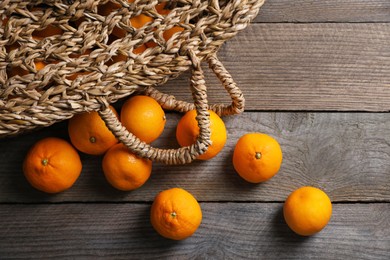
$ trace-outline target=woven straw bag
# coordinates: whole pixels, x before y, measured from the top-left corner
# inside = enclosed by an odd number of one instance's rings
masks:
[[[169,164],[189,163],[205,151],[210,143],[209,116],[207,109],[215,110],[219,116],[243,112],[244,100],[241,92],[216,56],[217,51],[222,44],[248,25],[257,14],[264,0],[178,0],[174,1],[146,0],[45,0],[2,0],[0,4],[0,105],[0,137],[12,136],[39,127],[44,127],[69,118],[78,113],[89,111],[98,111],[110,130],[132,151],[140,156]],[[196,143],[191,146],[166,150],[152,147],[138,139],[124,128],[107,106],[136,92],[148,95],[156,99],[164,108],[183,112],[193,109],[197,109],[200,134]],[[232,105],[208,105],[205,81],[201,65],[202,60],[208,62],[210,68],[220,80],[232,99]],[[188,103],[176,100],[173,96],[163,94],[155,88],[187,70],[191,70],[191,86],[194,102]],[[152,18],[150,22],[140,28],[136,28],[129,20],[142,14]],[[62,33],[41,37],[33,36],[41,30],[50,26]],[[163,37],[164,32],[178,25],[183,29],[167,40]],[[133,51],[147,43],[153,43],[153,47],[149,48],[136,55]],[[156,6],[162,4],[171,10],[164,16],[156,10]],[[107,14],[101,15],[100,9],[110,4],[117,7]],[[116,30],[124,33],[122,37],[112,38],[112,33]],[[38,61],[46,65],[42,68],[38,68]],[[17,74],[9,73],[15,70],[24,72]],[[120,61],[114,62],[117,56],[123,57]]]

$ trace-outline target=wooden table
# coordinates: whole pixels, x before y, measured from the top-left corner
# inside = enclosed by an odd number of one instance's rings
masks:
[[[252,25],[222,47],[218,55],[242,89],[247,101],[244,114],[224,118],[228,131],[228,141],[223,151],[213,160],[182,166],[168,166],[155,163],[151,179],[141,189],[131,192],[119,192],[110,187],[103,177],[100,157],[81,155],[84,167],[80,178],[70,190],[57,195],[47,195],[32,189],[23,177],[21,166],[24,155],[33,143],[47,135],[67,138],[66,121],[27,135],[0,141],[0,258],[76,258],[141,259],[145,258],[276,259],[292,258],[351,259],[390,259],[390,113],[390,40],[390,1],[386,0],[268,0]],[[200,202],[203,212],[203,221],[197,232],[187,240],[177,242],[162,238],[152,228],[149,221],[149,210],[154,197],[159,191],[174,187],[181,187],[191,192]],[[280,143],[284,153],[284,160],[280,171],[273,179],[258,185],[246,183],[235,172],[231,162],[234,145],[240,136],[253,130],[273,135]],[[327,192],[333,203],[333,214],[329,225],[321,232],[309,238],[297,236],[285,224],[282,213],[283,202],[291,191],[305,185],[317,186]],[[168,124],[163,135],[154,145],[162,147],[177,147],[174,134],[180,114],[168,113]],[[188,73],[160,88],[180,99],[189,100]],[[208,72],[207,80],[210,89],[209,100],[213,103],[230,101],[222,93],[220,84]]]

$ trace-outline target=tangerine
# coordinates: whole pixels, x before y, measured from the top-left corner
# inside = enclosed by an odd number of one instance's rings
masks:
[[[310,236],[322,230],[328,223],[331,217],[332,211],[332,207],[331,200],[325,192],[315,187],[305,186],[294,191],[289,195],[284,204],[283,209],[284,218],[288,226],[296,233],[303,236]]]
[[[144,96],[140,95],[138,96],[134,96],[128,99],[124,104],[121,109],[121,123],[125,126],[127,130],[136,136],[141,140],[147,143],[151,143],[160,136],[164,129],[166,121],[166,119],[164,111],[158,102],[149,96]]]
[[[181,32],[185,29],[183,27],[175,26],[173,27],[172,28],[165,31],[164,30],[163,36],[166,41],[167,41],[176,33]]]
[[[151,223],[154,228],[161,236],[175,240],[182,240],[193,235],[201,223],[202,219],[202,213],[201,208],[194,196],[184,189],[178,188],[172,188],[161,192],[156,196],[151,207]]]
[[[248,133],[241,137],[236,144],[233,155],[233,165],[237,173],[244,179],[249,182],[254,183],[264,182],[274,176],[279,171],[282,161],[282,151],[278,142],[270,136],[262,133]]]
[[[33,38],[38,39],[39,39],[56,35],[60,35],[63,34],[63,30],[55,25],[49,24],[48,26],[44,28],[39,30],[35,30],[32,34]]]
[[[16,76],[16,75],[23,76],[29,74],[29,71],[26,70],[21,67],[13,67],[8,71],[8,75],[9,77]],[[35,69],[38,71],[42,70],[47,64],[46,62],[42,61],[34,61]]]
[[[111,146],[115,145],[118,141],[114,135],[107,127],[104,122],[96,111],[74,115],[68,122],[68,131],[70,139],[73,145],[80,151],[87,154],[96,155],[100,155],[106,152]],[[114,107],[110,106],[110,110],[111,109],[117,117],[118,115]]]
[[[130,24],[136,29],[142,28],[146,23],[154,21],[153,20],[153,18],[144,14],[141,14],[130,18]],[[122,6],[120,5],[109,1],[104,5],[100,7],[98,12],[102,15],[107,16],[113,11],[120,8]],[[121,38],[125,37],[127,33],[126,30],[119,28],[116,25],[111,33],[117,37]],[[129,4],[130,3],[134,2],[134,0],[128,0]]]
[[[128,60],[128,56],[120,53],[118,55],[112,56],[111,61],[110,59],[107,63],[109,66],[118,62],[122,61],[126,62]],[[144,52],[147,48],[145,44],[143,44],[138,47],[134,49],[133,48],[133,53],[136,54],[140,54]]]
[[[159,14],[166,15],[168,15],[169,14],[171,10],[167,8],[166,7],[166,2],[162,3],[160,3],[155,6],[156,10]]]
[[[124,145],[122,143],[118,143],[110,148],[106,153],[103,159],[102,164],[104,174],[107,181],[115,188],[124,191],[128,191],[136,189],[142,186],[149,178],[151,174],[152,168],[152,163],[150,160],[141,158],[130,152],[128,148]]]
[[[223,121],[214,111],[208,110],[210,117],[210,126],[211,134],[210,138],[212,142],[209,146],[206,152],[196,158],[202,160],[207,160],[212,158],[216,156],[223,148],[226,142],[227,138],[227,133],[225,125]],[[199,134],[199,128],[198,123],[196,119],[197,114],[196,110],[191,110],[186,113],[180,120],[177,126],[176,133],[176,137],[178,142],[180,146],[189,146],[195,143],[197,138]]]
[[[70,188],[78,178],[82,169],[82,164],[79,155],[72,145],[63,139],[52,137],[47,137],[37,142],[31,147],[26,156],[23,163],[23,169],[24,175],[29,183],[35,188],[46,193],[56,193],[64,191]]]

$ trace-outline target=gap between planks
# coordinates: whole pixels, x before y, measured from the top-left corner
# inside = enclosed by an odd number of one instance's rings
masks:
[[[70,201],[36,202],[0,202],[0,206],[3,205],[54,205],[52,206],[59,205],[70,205],[75,204],[73,205],[83,204],[92,205],[115,204],[123,204],[146,205],[150,205],[153,203],[153,199],[149,201]],[[285,201],[222,201],[208,201],[196,200],[202,204],[237,204],[283,204]],[[335,205],[346,205],[363,204],[361,205],[370,204],[389,204],[390,200],[386,201],[378,201],[372,200],[374,201],[333,201],[332,204]]]

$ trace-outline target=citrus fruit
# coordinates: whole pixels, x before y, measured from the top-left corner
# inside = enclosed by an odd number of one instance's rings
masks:
[[[165,3],[160,3],[155,6],[157,12],[162,15],[167,15],[169,14],[171,10],[170,11],[167,7],[166,9],[166,3],[164,2]]]
[[[17,75],[21,76],[29,74],[29,71],[26,70],[21,67],[11,67],[8,72],[7,70],[8,76],[13,76]],[[40,59],[35,59],[34,62],[35,67],[36,71],[39,71],[43,69],[49,63]],[[8,52],[16,49],[20,47],[21,45],[17,42],[16,42],[9,46],[5,46]],[[45,31],[47,28],[47,32],[48,36],[52,36],[50,34],[54,31],[51,31],[56,29],[51,29],[50,25],[45,29],[39,32],[45,33]],[[42,40],[42,37],[37,36],[33,35],[33,39],[36,40]],[[53,63],[57,63],[55,60],[54,62],[50,62]]]
[[[288,226],[296,233],[303,236],[310,236],[322,230],[330,220],[332,212],[332,205],[329,198],[325,192],[315,187],[305,186],[293,191],[288,197],[284,204],[283,211],[285,220]]]
[[[180,32],[184,30],[184,28],[177,26],[175,26],[163,32],[163,37],[167,42],[175,33]],[[169,14],[171,10],[167,8],[166,7],[166,3],[161,3],[157,5],[156,4],[156,9],[158,13],[163,15],[167,15]]]
[[[121,123],[125,126],[127,130],[136,136],[141,140],[147,143],[150,143],[157,139],[163,131],[165,126],[166,120],[164,111],[158,102],[151,97],[139,95],[140,96],[134,96],[128,99],[124,104],[121,109]]]
[[[29,74],[29,72],[21,67],[17,66],[19,67],[13,67],[8,69],[7,73],[9,77],[15,76],[17,75],[21,76]],[[42,69],[48,64],[41,60],[34,60],[35,69],[38,71],[42,70]],[[16,42],[11,45],[7,46],[6,45],[7,52],[9,52],[16,49],[20,47],[20,44]]]
[[[176,33],[183,31],[184,29],[183,27],[175,26],[173,27],[172,28],[165,31],[164,30],[163,36],[166,41],[167,41]]]
[[[152,162],[149,160],[140,158],[134,154],[130,152],[128,148],[124,145],[122,143],[118,143],[110,148],[105,154],[102,162],[103,170],[106,179],[114,188],[125,191],[128,191],[136,189],[142,186],[149,178],[151,173],[152,167]]]
[[[4,27],[7,23],[9,19],[10,18],[6,17],[1,20],[2,22],[2,26]]]
[[[198,228],[202,220],[202,212],[199,204],[192,194],[180,188],[173,188],[171,189],[165,190],[159,193],[155,198],[151,208],[151,223],[155,230],[164,237],[175,240],[182,240],[193,235]]]
[[[135,29],[139,29],[143,27],[146,24],[153,21],[153,18],[148,16],[144,14],[140,14],[140,15],[130,18],[130,22],[131,26],[135,28]],[[112,34],[120,38],[122,38],[126,36],[127,34],[126,30],[122,29],[118,27],[114,27]]]
[[[70,139],[73,145],[80,151],[87,154],[95,155],[99,155],[104,153],[112,146],[118,142],[116,138],[112,133],[107,127],[97,112],[93,111],[75,115],[68,122],[68,131]],[[114,108],[111,105],[110,108],[117,116],[117,113]]]
[[[107,62],[107,66],[108,64],[109,66],[118,62],[122,61],[126,62],[128,60],[128,56],[120,53],[118,55],[112,56],[111,60]],[[140,54],[144,52],[147,48],[145,44],[143,44],[138,47],[133,49],[133,53],[136,54]]]
[[[163,38],[167,41],[176,33],[183,31],[184,29],[183,27],[175,26],[163,32]],[[157,46],[157,43],[153,41],[150,41],[144,44],[149,48],[152,48]]]
[[[107,16],[113,11],[120,8],[121,6],[121,5],[114,3],[110,1],[107,2],[107,3],[103,5],[99,5],[98,8],[98,13],[104,16]],[[131,2],[133,1],[128,1]]]
[[[60,28],[52,24],[48,24],[45,28],[41,28],[34,30],[32,34],[33,38],[43,38],[56,35],[60,35],[63,34],[63,30]],[[30,10],[33,11],[39,11],[44,12],[44,9],[42,8],[34,7]]]
[[[133,48],[133,53],[135,54],[139,54],[144,52],[147,48],[145,44],[144,44],[140,46],[134,49]]]
[[[8,77],[9,75],[10,77],[18,75],[21,76],[29,74],[29,72],[21,67],[14,67],[10,69],[8,73]],[[38,71],[42,70],[42,69],[48,64],[42,61],[34,61],[35,69]]]
[[[26,156],[23,163],[23,172],[28,182],[35,188],[41,191],[49,193],[57,193],[68,189],[73,185],[80,175],[82,168],[82,164],[79,155],[72,145],[63,139],[51,137],[47,137],[37,142],[31,147]]]
[[[142,28],[146,23],[153,21],[153,18],[144,14],[140,13],[142,14],[130,18],[130,24],[136,29]],[[102,15],[107,16],[113,11],[120,8],[122,6],[121,5],[114,3],[113,3],[109,1],[104,5],[100,7],[99,8],[98,12]],[[116,26],[115,26],[112,32],[112,34],[120,38],[121,38],[125,37],[127,33],[126,30],[124,30]],[[134,0],[128,0],[129,3],[134,2]]]
[[[48,25],[47,27],[41,30],[35,30],[32,35],[36,37],[44,38],[47,37],[57,35],[61,35],[63,32],[63,30],[53,25]]]
[[[205,153],[196,158],[202,160],[207,160],[212,158],[216,156],[223,148],[226,142],[227,138],[227,133],[225,125],[222,119],[213,111],[209,110],[210,116],[210,126],[211,134],[210,138],[212,142]],[[180,146],[189,146],[195,143],[197,138],[199,134],[199,128],[198,123],[196,119],[197,114],[196,110],[191,110],[186,113],[180,120],[177,126],[176,131],[176,137],[178,142]]]
[[[154,21],[153,20],[153,18],[144,14],[140,14],[140,15],[130,18],[130,22],[133,27],[137,29],[139,29],[143,27],[146,23]]]
[[[261,133],[248,133],[239,138],[236,144],[233,155],[233,165],[237,173],[245,180],[252,183],[258,183],[263,182],[271,178],[279,171],[282,161],[282,151],[278,142],[271,136]]]

